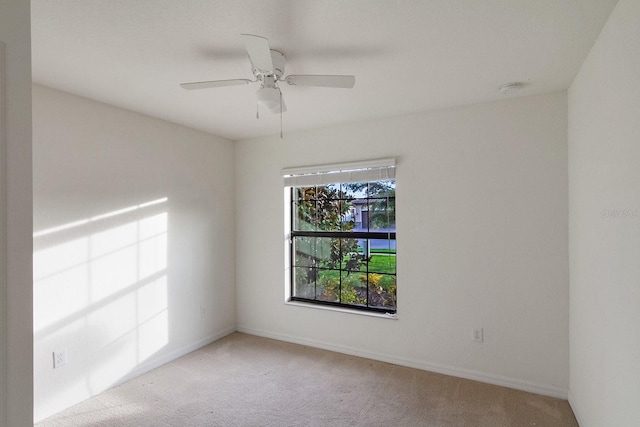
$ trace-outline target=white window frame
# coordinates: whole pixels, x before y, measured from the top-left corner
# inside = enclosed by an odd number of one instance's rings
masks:
[[[292,281],[291,248],[292,233],[291,202],[291,187],[325,185],[339,183],[395,180],[396,159],[392,158],[386,158],[363,161],[308,166],[285,168],[281,170],[284,186],[284,200],[285,204],[284,227],[285,232],[284,241],[285,267],[285,303],[289,305],[302,306],[349,313],[362,314],[370,316],[397,319],[397,305],[395,313],[388,313],[351,308],[347,305],[334,306],[296,301],[292,301]]]

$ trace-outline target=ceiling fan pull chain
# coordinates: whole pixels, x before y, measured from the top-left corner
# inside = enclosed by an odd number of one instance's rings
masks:
[[[256,119],[259,119],[259,107],[256,103]]]
[[[279,90],[280,98],[280,128],[281,126],[280,133],[280,138],[283,139],[283,115],[283,105],[282,94],[281,90]]]

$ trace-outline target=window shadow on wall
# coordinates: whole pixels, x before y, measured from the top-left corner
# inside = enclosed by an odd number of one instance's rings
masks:
[[[36,376],[35,394],[36,406],[47,412],[47,407],[64,407],[65,402],[76,402],[79,396],[87,397],[112,386],[169,343],[167,290],[168,198],[162,198],[34,232],[34,368]],[[66,349],[68,363],[53,370],[53,350]]]

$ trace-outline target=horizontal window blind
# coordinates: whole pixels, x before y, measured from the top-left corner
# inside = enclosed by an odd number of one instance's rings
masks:
[[[362,182],[384,180],[391,180],[395,179],[395,158],[388,158],[386,159],[381,159],[357,162],[300,167],[281,169],[285,187],[310,186],[350,182]]]

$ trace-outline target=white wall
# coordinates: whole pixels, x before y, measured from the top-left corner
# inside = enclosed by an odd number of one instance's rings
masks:
[[[510,386],[556,396],[566,396],[568,381],[567,126],[566,92],[405,116],[302,133],[286,134],[283,140],[275,137],[241,141],[236,144],[236,262],[238,330]],[[285,280],[282,167],[397,157],[398,321],[283,304]],[[472,328],[484,327],[484,344],[472,342]]]
[[[235,330],[233,142],[173,124],[37,85],[33,87],[34,191],[34,320],[35,418],[40,419],[100,392],[115,384],[185,353]],[[52,368],[52,351],[67,349],[68,364],[56,369]]]
[[[31,206],[31,70],[29,1],[0,0],[0,39],[4,52],[4,70],[0,70],[0,79],[4,79],[4,94],[0,93],[0,114],[4,114],[4,124],[0,121],[0,148],[4,145],[4,152],[0,152],[0,199],[0,224],[3,228],[0,232],[0,242],[5,251],[0,250],[0,360],[0,426],[22,427],[32,425],[32,307],[31,264],[32,254],[31,235],[32,231]]]
[[[640,2],[636,0],[620,0],[569,90],[570,273],[570,309],[570,401],[583,427],[640,425],[640,296],[640,22]]]

